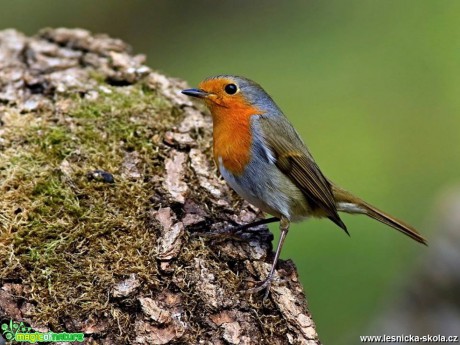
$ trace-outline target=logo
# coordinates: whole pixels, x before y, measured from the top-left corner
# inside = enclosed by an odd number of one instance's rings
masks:
[[[7,341],[19,341],[32,343],[43,342],[83,342],[84,338],[84,333],[69,333],[63,332],[59,333],[49,332],[35,332],[32,328],[27,326],[22,322],[18,323],[11,320],[10,319],[9,323],[2,323],[1,328],[3,334]]]

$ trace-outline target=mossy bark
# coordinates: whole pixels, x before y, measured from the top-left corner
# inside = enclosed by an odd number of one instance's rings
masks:
[[[10,320],[27,323],[38,332],[84,332],[86,344],[320,344],[317,336],[294,265],[289,261],[280,262],[276,275],[285,283],[274,283],[268,302],[262,303],[262,295],[245,295],[249,280],[261,280],[267,275],[272,255],[271,236],[266,227],[245,234],[243,239],[208,240],[193,233],[218,230],[252,221],[261,216],[258,211],[234,195],[217,175],[211,159],[211,122],[202,110],[180,93],[185,83],[164,76],[143,65],[144,56],[130,56],[128,47],[123,41],[77,29],[44,29],[32,38],[13,30],[0,31],[0,323]]]

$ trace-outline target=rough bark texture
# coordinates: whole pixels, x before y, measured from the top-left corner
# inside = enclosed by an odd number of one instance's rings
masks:
[[[280,261],[276,276],[285,283],[275,283],[265,304],[260,294],[251,296],[243,293],[251,284],[248,280],[261,280],[267,275],[272,255],[271,236],[265,226],[246,234],[243,239],[207,239],[193,234],[251,222],[261,216],[258,211],[234,195],[217,175],[211,159],[211,122],[202,110],[179,92],[188,85],[177,80],[168,78],[143,65],[144,56],[131,56],[125,42],[102,35],[93,35],[84,30],[46,29],[31,38],[13,30],[0,31],[0,323],[11,320],[26,323],[39,332],[85,332],[85,344],[320,344],[293,262]]]

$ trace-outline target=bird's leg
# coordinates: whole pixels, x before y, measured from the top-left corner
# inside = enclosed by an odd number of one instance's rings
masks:
[[[241,240],[241,238],[237,234],[245,231],[251,228],[257,227],[263,225],[279,221],[279,218],[273,217],[269,218],[263,219],[257,221],[246,224],[233,227],[229,229],[224,229],[226,230],[215,232],[198,232],[192,234],[195,236],[205,237],[212,238],[231,238]]]
[[[290,222],[287,218],[281,216],[280,223],[280,229],[281,233],[278,245],[276,250],[274,259],[271,268],[270,272],[266,279],[260,283],[260,285],[254,288],[248,289],[246,292],[252,294],[266,289],[263,300],[267,298],[269,294],[270,288],[272,282],[278,260],[284,243],[286,237],[289,230]]]
[[[246,224],[238,226],[235,227],[228,230],[228,232],[236,233],[245,231],[251,228],[258,227],[258,226],[268,224],[279,221],[280,219],[276,217],[271,217]]]

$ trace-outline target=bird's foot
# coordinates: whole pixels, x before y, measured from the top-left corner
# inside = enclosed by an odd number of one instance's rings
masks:
[[[271,223],[279,220],[276,218],[267,218],[269,219],[264,219],[247,224],[239,225],[228,228],[222,230],[206,232],[194,232],[191,236],[196,236],[203,237],[211,239],[223,240],[230,239],[238,241],[247,242],[253,239],[254,235],[259,235],[262,228],[260,226]],[[271,233],[270,235],[271,239],[272,237]]]
[[[233,227],[233,228],[216,231],[204,232],[196,232],[192,233],[192,236],[198,237],[202,237],[210,239],[219,240],[223,240],[230,239],[238,241],[243,241],[247,240],[244,237],[242,232],[238,229],[240,227]]]
[[[268,297],[270,292],[270,288],[272,284],[273,280],[273,277],[268,276],[266,280],[260,281],[255,281],[251,280],[249,281],[259,286],[247,289],[245,292],[247,294],[254,294],[261,291],[265,290],[265,291],[263,299],[263,303]]]

